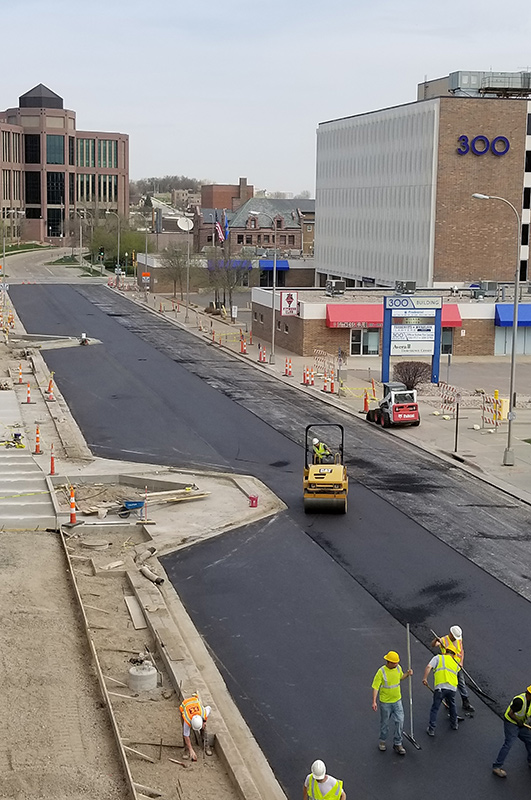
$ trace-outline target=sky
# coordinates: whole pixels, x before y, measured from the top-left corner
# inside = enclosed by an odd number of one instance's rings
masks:
[[[130,178],[180,174],[219,183],[236,183],[243,176],[258,189],[296,193],[315,190],[315,142],[318,123],[416,100],[416,84],[460,70],[520,71],[531,67],[531,13],[525,0],[484,0],[480,3],[465,0],[453,5],[417,0],[323,0],[158,0],[154,2],[135,0],[0,0],[3,74],[0,84],[0,109],[18,106],[18,97],[41,82],[64,98],[64,106],[77,112],[77,129],[119,131],[130,135]]]

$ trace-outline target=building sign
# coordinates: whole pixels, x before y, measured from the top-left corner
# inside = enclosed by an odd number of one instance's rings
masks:
[[[435,325],[402,324],[398,325],[392,324],[391,341],[434,341],[435,335]]]
[[[338,328],[362,329],[371,328],[382,328],[383,322],[379,322],[351,321],[353,322],[345,321],[337,321],[333,327]]]
[[[422,297],[412,296],[396,295],[394,296],[386,296],[384,299],[384,309],[393,309],[393,317],[395,309],[403,311],[412,310],[442,309],[442,297]],[[424,316],[423,312],[420,316]]]
[[[477,135],[471,139],[466,135],[460,135],[457,140],[459,144],[456,151],[460,155],[464,155],[471,153],[477,156],[483,155],[489,152],[496,156],[503,156],[509,151],[510,147],[509,140],[504,136],[496,136],[491,141],[484,135]]]
[[[281,316],[296,316],[298,312],[298,292],[292,292],[287,291],[283,292],[280,292],[280,302]]]
[[[392,341],[390,356],[433,356],[434,352],[434,341],[419,341],[415,342],[411,341]]]
[[[142,283],[145,284],[149,284],[150,282],[151,274],[148,272],[142,272]]]

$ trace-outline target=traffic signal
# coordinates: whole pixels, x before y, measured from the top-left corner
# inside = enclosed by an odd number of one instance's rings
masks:
[[[104,259],[105,251],[103,246],[100,246],[99,251],[99,257],[102,261]]]

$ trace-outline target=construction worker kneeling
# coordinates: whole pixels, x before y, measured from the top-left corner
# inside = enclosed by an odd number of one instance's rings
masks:
[[[201,738],[203,742],[205,754],[212,755],[212,746],[209,741],[207,736],[206,729],[207,719],[211,711],[211,706],[203,706],[200,701],[197,692],[193,695],[183,700],[179,708],[183,723],[183,739],[187,751],[184,755],[185,758],[189,757],[193,761],[197,761],[197,756],[191,743],[191,730],[195,731],[197,736]]]

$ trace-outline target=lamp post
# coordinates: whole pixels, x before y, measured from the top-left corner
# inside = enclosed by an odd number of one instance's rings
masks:
[[[275,364],[275,345],[276,323],[275,313],[276,309],[276,290],[277,268],[277,240],[275,218],[263,211],[249,211],[249,216],[259,216],[260,214],[267,217],[271,220],[273,229],[274,247],[273,275],[272,290],[272,320],[271,343],[271,349],[269,361],[270,364]]]
[[[515,388],[516,366],[516,347],[518,327],[519,296],[520,288],[520,254],[521,222],[520,215],[514,205],[504,198],[497,196],[490,196],[479,193],[475,193],[471,196],[476,199],[485,200],[493,200],[501,202],[510,207],[515,214],[517,226],[516,246],[516,265],[514,285],[513,322],[511,350],[510,385],[509,391],[510,393],[509,401],[507,443],[503,456],[503,466],[514,466],[515,462],[512,446],[512,423],[515,417],[516,397]]]
[[[82,226],[83,214],[84,214],[83,210],[75,209],[75,214],[79,216],[79,239],[80,243],[79,262],[81,268],[83,265],[82,257],[83,249],[83,241],[82,237],[83,235]]]
[[[105,210],[106,216],[111,215],[115,215],[118,221],[117,238],[117,256],[115,272],[116,276],[116,285],[119,289],[120,277],[120,218],[119,214],[110,210]]]
[[[185,323],[189,323],[189,308],[190,302],[189,298],[190,290],[190,233],[193,227],[193,221],[187,217],[178,218],[177,224],[180,229],[187,232],[187,254],[186,277],[186,304]]]

